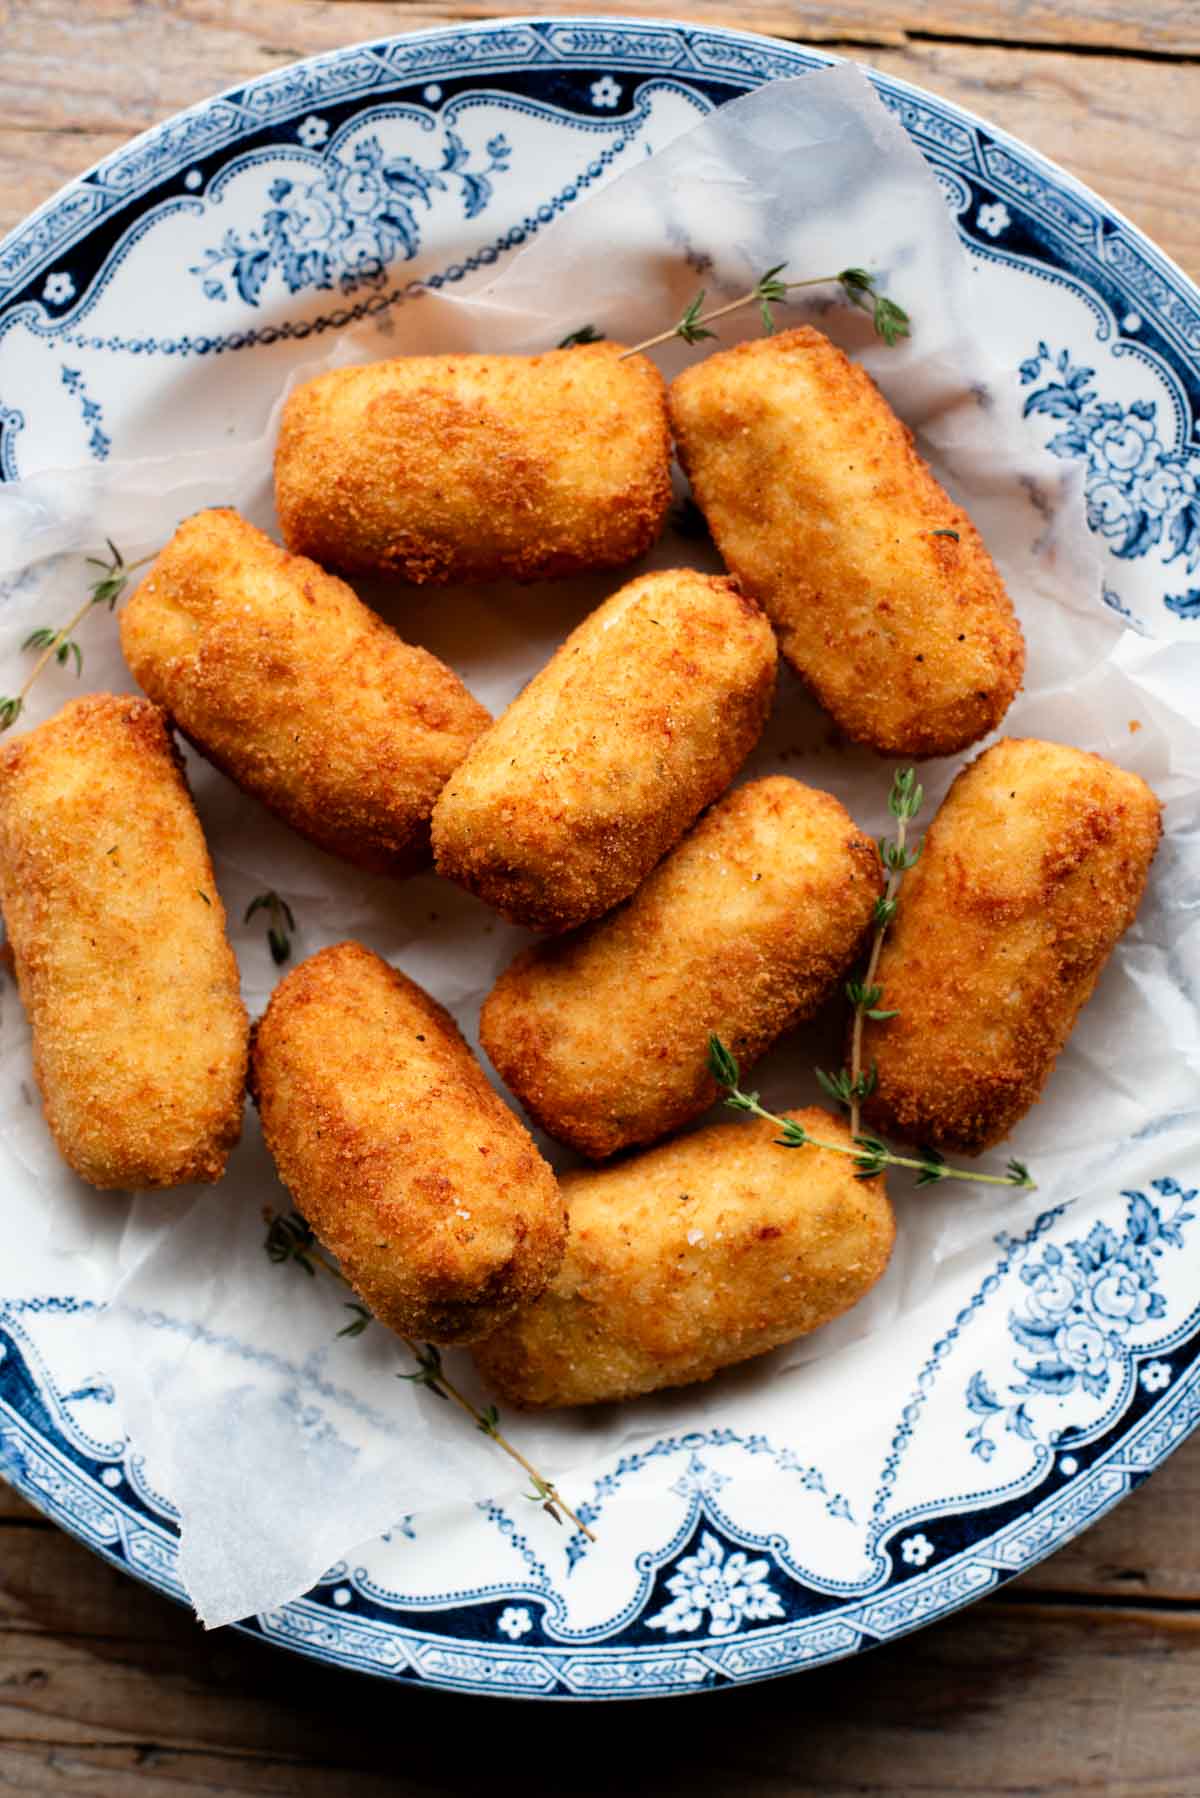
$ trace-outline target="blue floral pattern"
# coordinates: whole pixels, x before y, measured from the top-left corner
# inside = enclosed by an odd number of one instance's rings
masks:
[[[1163,1247],[1183,1248],[1183,1226],[1196,1216],[1189,1207],[1198,1192],[1184,1189],[1174,1179],[1153,1180],[1151,1190],[1173,1206],[1169,1213],[1141,1191],[1125,1192],[1128,1214],[1124,1235],[1097,1222],[1086,1237],[1069,1241],[1064,1249],[1050,1242],[1019,1276],[1028,1290],[1024,1311],[1009,1313],[1008,1331],[1033,1360],[1015,1365],[1021,1381],[1009,1384],[1009,1402],[999,1399],[980,1370],[973,1375],[965,1391],[968,1408],[980,1420],[966,1432],[974,1454],[989,1462],[997,1446],[989,1431],[998,1426],[1029,1441],[1039,1440],[1026,1399],[1043,1394],[1059,1399],[1079,1391],[1097,1399],[1106,1393],[1114,1371],[1127,1365],[1132,1330],[1165,1314],[1165,1299],[1156,1289]],[[1052,1430],[1046,1440],[1054,1442],[1060,1433]]]
[[[1106,539],[1113,555],[1126,560],[1140,557],[1161,545],[1166,562],[1182,559],[1190,573],[1200,564],[1200,496],[1193,457],[1167,449],[1158,433],[1155,401],[1137,400],[1127,407],[1101,399],[1093,383],[1095,369],[1073,363],[1065,348],[1055,357],[1045,342],[1039,342],[1036,354],[1020,364],[1021,384],[1035,388],[1024,402],[1024,416],[1043,415],[1064,425],[1045,446],[1057,456],[1085,460],[1088,525]],[[1168,600],[1167,605],[1184,617],[1190,613]]]
[[[707,1618],[707,1634],[714,1637],[731,1635],[743,1628],[746,1622],[784,1617],[784,1607],[768,1581],[769,1563],[764,1559],[750,1560],[741,1549],[729,1554],[717,1536],[705,1530],[698,1551],[681,1558],[676,1572],[665,1583],[673,1596],[670,1604],[646,1620],[646,1627],[672,1634],[696,1631]]]
[[[511,152],[507,139],[499,133],[486,143],[487,161],[482,169],[471,169],[472,154],[455,130],[446,129],[440,166],[426,168],[407,155],[386,155],[377,136],[362,138],[344,160],[334,146],[317,159],[318,173],[307,183],[277,177],[268,190],[272,204],[262,215],[258,229],[243,233],[234,228],[189,271],[201,279],[205,296],[216,302],[230,298],[230,284],[244,302],[256,307],[270,274],[278,274],[290,293],[338,286],[343,293],[382,284],[388,263],[396,259],[411,260],[418,252],[422,235],[416,207],[432,208],[432,195],[458,183],[466,220],[474,219],[486,208],[493,190],[491,177],[508,169]],[[300,133],[308,145],[320,141],[315,130]],[[305,127],[325,124],[306,119]]]
[[[597,1479],[588,1515],[604,1512],[603,1552],[637,1553],[639,1580],[620,1615],[572,1633],[587,1651],[564,1650],[551,1631],[566,1618],[566,1580],[588,1553],[581,1533],[541,1548],[536,1510],[527,1534],[498,1505],[482,1506],[486,1527],[499,1532],[503,1572],[479,1587],[467,1565],[415,1599],[377,1580],[373,1545],[362,1568],[338,1567],[306,1598],[239,1627],[328,1663],[420,1685],[588,1700],[750,1681],[869,1649],[1000,1585],[1113,1505],[1200,1422],[1200,1336],[1185,1255],[1165,1256],[1150,1292],[1169,1295],[1167,1316],[1104,1331],[1127,1346],[1108,1362],[1111,1403],[1088,1397],[1077,1372],[1068,1396],[1018,1391],[1007,1313],[1046,1314],[1045,1292],[1014,1286],[1053,1228],[1070,1274],[1091,1294],[1056,1212],[1005,1253],[933,1345],[897,1427],[874,1496],[842,1477],[864,1517],[870,1568],[832,1591],[821,1549],[813,1551],[815,1586],[784,1537],[747,1531],[741,1485],[782,1474],[817,1526],[800,1544],[837,1537],[829,1565],[848,1566],[854,1513],[799,1445],[714,1430],[652,1441]],[[548,20],[398,38],[267,75],[147,134],[49,204],[0,247],[0,334],[28,321],[44,356],[36,387],[6,387],[0,405],[0,476],[13,480],[39,462],[33,427],[46,394],[77,437],[84,396],[59,384],[61,356],[105,399],[105,425],[120,455],[127,397],[94,357],[209,357],[297,339],[380,313],[393,296],[372,272],[369,238],[391,202],[353,143],[414,105],[495,99],[506,85],[516,105],[469,139],[466,172],[491,182],[489,133],[507,128],[519,146],[522,108],[612,137],[588,170],[545,201],[555,215],[613,167],[662,81],[704,108],[766,80],[825,65],[821,52],[696,27]],[[878,88],[955,200],[960,230],[975,251],[1086,298],[1076,330],[1067,304],[1033,327],[1098,367],[1096,381],[1041,345],[1024,387],[1055,397],[1030,415],[1086,444],[1057,450],[1082,465],[1114,553],[1127,557],[1104,599],[1134,627],[1164,603],[1181,621],[1200,616],[1200,574],[1185,574],[1179,504],[1154,509],[1152,473],[1191,437],[1200,353],[1200,298],[1130,227],[970,120],[881,76]],[[121,1412],[54,1336],[89,1300],[0,1293],[0,1469],[48,1514],[147,1584],[180,1598],[177,1517],[118,1438]],[[148,215],[189,195],[199,237],[192,310],[162,328],[104,313],[103,284],[127,252],[141,255]],[[444,213],[474,216],[469,187],[449,168],[440,125],[422,134],[417,187],[402,197],[425,261]],[[969,1444],[949,1441],[928,1401],[949,1397],[952,1434],[982,1418],[1021,1464],[1000,1508],[988,1455],[962,1480]],[[456,262],[424,280],[451,283],[519,245],[537,225],[524,201]],[[1092,436],[1100,417],[1095,389],[1150,427],[1123,469],[1115,434]],[[1040,1482],[1029,1480],[1023,1444],[1002,1434],[1007,1413],[1024,1418],[1034,1443],[1072,1415]],[[1116,333],[1145,335],[1164,381],[1126,392]],[[656,1514],[615,1489],[636,1475],[679,1523],[665,1543],[642,1523]],[[939,1381],[968,1324],[981,1341],[945,1395]],[[977,1396],[988,1401],[960,1426],[962,1380],[981,1365]],[[340,195],[353,172],[365,181],[363,227]],[[97,1397],[113,1420],[99,1444],[80,1432],[76,1409],[95,1427]],[[1124,1203],[1108,1191],[1100,1214],[1125,1241]],[[287,305],[289,271],[299,292],[324,284],[330,301]],[[1164,521],[1153,543],[1127,528],[1138,509]],[[897,1496],[897,1467],[907,1451],[921,1473]],[[645,1628],[645,1612],[678,1613],[681,1626]],[[744,1630],[708,1626],[733,1614],[745,1590]],[[1168,389],[1180,396],[1179,436],[1170,434]],[[753,1612],[775,1595],[784,1613],[759,1622]],[[780,1511],[795,1526],[790,1491]]]
[[[515,1642],[532,1629],[532,1621],[529,1611],[526,1607],[507,1606],[497,1619],[497,1629]]]
[[[111,447],[111,439],[103,429],[103,414],[101,405],[88,392],[83,375],[80,370],[63,365],[61,369],[61,381],[63,386],[79,400],[81,417],[89,432],[87,441],[90,454],[98,461],[107,460]]]

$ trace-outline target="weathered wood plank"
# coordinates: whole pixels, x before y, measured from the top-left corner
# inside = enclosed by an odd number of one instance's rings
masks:
[[[391,30],[508,15],[615,13],[644,18],[682,17],[699,23],[755,31],[799,41],[826,43],[836,38],[846,42],[894,44],[935,38],[1072,48],[1099,48],[1152,56],[1183,55],[1200,51],[1200,19],[1192,0],[1093,0],[1081,6],[1077,0],[957,0],[845,0],[833,7],[824,0],[748,0],[742,7],[727,0],[690,0],[690,4],[672,7],[659,0],[623,0],[609,8],[582,0],[536,0],[519,8],[498,0],[401,0],[389,9],[396,21]],[[369,11],[357,0],[338,0],[337,12]],[[247,1],[237,1],[211,9],[225,17]]]
[[[525,1712],[519,1755],[501,1718],[469,1700],[387,1687],[310,1666],[233,1638],[156,1640],[137,1650],[99,1638],[0,1638],[0,1766],[14,1789],[58,1792],[86,1773],[93,1792],[160,1794],[196,1791],[409,1798],[443,1792],[540,1789],[590,1795],[626,1789],[634,1765],[640,1789],[675,1798],[706,1792],[762,1798],[802,1792],[933,1798],[948,1791],[988,1798],[1004,1791],[1059,1798],[1099,1792],[1169,1798],[1200,1789],[1200,1740],[1193,1701],[1200,1670],[1200,1618],[1175,1614],[999,1602],[984,1605],[860,1661],[675,1709],[671,1728],[647,1731],[643,1706],[608,1705],[599,1728],[587,1727],[579,1712],[552,1707]]]
[[[799,41],[902,44],[910,39],[943,39],[1118,51],[1152,57],[1200,53],[1200,17],[1192,0],[1024,0],[856,0],[844,0],[834,9],[822,0],[695,0],[670,8],[656,0],[623,0],[610,8],[599,8],[590,0],[527,0],[520,6],[501,0],[176,0],[148,8],[138,0],[85,0],[70,6],[59,0],[9,0],[7,15],[18,28],[29,19],[54,26],[67,22],[79,33],[125,26],[149,49],[165,36],[194,31],[218,48],[223,34],[243,34],[250,42],[290,41],[295,56],[392,32],[513,15],[595,15],[598,11],[643,18],[681,17],[701,24],[753,30]]]
[[[103,0],[65,15],[55,0],[20,0],[0,32],[0,229],[7,229],[69,178],[140,130],[216,89],[319,48],[431,17],[426,7],[362,5],[356,0],[282,8],[273,0],[241,0],[226,6],[185,5],[146,13],[138,7],[137,54],[131,54],[131,0]],[[956,101],[1023,138],[1104,194],[1188,270],[1200,273],[1200,167],[1191,151],[1191,131],[1200,98],[1200,67],[1185,63],[911,40],[906,46],[853,51],[865,61]]]
[[[1031,1588],[1051,1594],[1100,1596],[1113,1600],[1181,1603],[1200,1607],[1200,1435],[1183,1446],[1162,1469],[1104,1519],[1025,1577],[1014,1589]]]
[[[7,1528],[25,1527],[53,1527],[11,1487],[0,1478],[0,1526]],[[3,1559],[0,1554],[0,1580],[2,1576]]]

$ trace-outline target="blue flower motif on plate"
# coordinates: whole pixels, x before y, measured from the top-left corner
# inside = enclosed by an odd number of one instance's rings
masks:
[[[407,155],[386,155],[377,137],[366,137],[343,159],[335,145],[318,158],[315,178],[307,183],[278,177],[268,190],[272,204],[262,215],[258,228],[243,233],[232,227],[190,272],[201,278],[205,297],[218,302],[230,298],[230,282],[244,303],[257,306],[269,276],[276,272],[290,292],[338,287],[347,294],[364,285],[380,286],[390,261],[416,257],[422,235],[416,207],[432,207],[432,195],[458,183],[466,220],[483,213],[493,192],[492,177],[508,169],[511,150],[504,134],[495,135],[486,143],[487,163],[471,169],[472,153],[456,131],[445,130],[441,165],[426,168]],[[325,123],[312,117],[300,129],[301,140],[311,148],[321,141],[315,128]]]
[[[716,1536],[705,1530],[698,1551],[680,1558],[676,1572],[665,1583],[673,1596],[670,1604],[646,1620],[646,1627],[672,1634],[696,1631],[707,1620],[706,1634],[713,1637],[733,1635],[748,1622],[784,1617],[784,1607],[769,1582],[770,1565],[765,1559],[750,1560],[741,1549],[730,1553]]]
[[[1020,1380],[1009,1384],[1009,1403],[999,1399],[981,1370],[974,1373],[966,1389],[967,1408],[981,1420],[966,1432],[973,1453],[988,1462],[997,1447],[989,1432],[1003,1418],[1003,1429],[1030,1441],[1040,1440],[1026,1399],[1043,1396],[1061,1399],[1079,1390],[1095,1399],[1106,1394],[1113,1372],[1128,1365],[1132,1330],[1165,1314],[1165,1299],[1156,1288],[1163,1247],[1183,1248],[1183,1226],[1195,1218],[1189,1207],[1198,1194],[1165,1177],[1151,1183],[1158,1199],[1173,1204],[1169,1213],[1139,1190],[1124,1193],[1129,1213],[1123,1235],[1097,1222],[1086,1237],[1070,1240],[1064,1249],[1051,1242],[1020,1273],[1028,1293],[1023,1311],[1009,1313],[1009,1333],[1032,1360],[1015,1364]],[[1152,1380],[1142,1380],[1148,1391],[1158,1390],[1161,1373],[1155,1371]]]
[[[1191,456],[1169,450],[1160,439],[1153,400],[1137,400],[1127,407],[1101,399],[1093,383],[1095,369],[1074,362],[1065,348],[1055,357],[1045,342],[1039,342],[1036,353],[1020,365],[1021,384],[1034,387],[1024,403],[1024,416],[1044,415],[1065,427],[1049,438],[1046,447],[1059,457],[1083,459],[1087,463],[1086,498],[1089,526],[1106,539],[1113,554],[1122,559],[1139,558],[1161,544],[1168,562],[1183,558],[1189,573],[1200,564],[1200,490]],[[1166,601],[1179,615],[1190,616],[1183,603]]]
[[[515,1642],[532,1629],[532,1620],[526,1607],[507,1606],[497,1620],[497,1629]]]
[[[103,413],[101,405],[89,393],[81,370],[63,365],[60,378],[63,386],[79,400],[81,418],[89,433],[87,441],[89,451],[96,461],[105,461],[112,446],[110,437],[103,429]]]
[[[1004,202],[991,202],[980,207],[976,215],[976,226],[994,240],[1004,234],[1012,224],[1012,218]]]
[[[902,1411],[881,1414],[900,1389],[862,1394],[890,1445],[879,1472],[847,1455],[818,1468],[813,1445],[718,1428],[659,1437],[604,1464],[578,1508],[605,1546],[489,1502],[464,1529],[465,1553],[440,1561],[405,1518],[365,1550],[362,1568],[334,1567],[305,1598],[239,1627],[340,1667],[441,1687],[582,1700],[750,1681],[848,1655],[928,1622],[1018,1573],[1118,1501],[1200,1421],[1200,1310],[1178,1241],[1192,1194],[1158,1181],[1138,1195],[1094,1194],[1106,1231],[1047,1214],[1003,1255],[932,1343]],[[0,477],[58,465],[62,443],[126,455],[130,431],[184,358],[240,353],[346,325],[391,303],[381,272],[389,261],[435,284],[495,261],[610,172],[619,154],[766,80],[824,66],[821,52],[703,28],[555,18],[398,37],[270,75],[163,125],[66,190],[0,247]],[[939,101],[875,76],[880,92],[942,181],[979,272],[1005,362],[1021,369],[1030,420],[1085,477],[1093,526],[1122,564],[1104,598],[1135,630],[1200,618],[1196,412],[1200,365],[1200,295],[1143,238],[1038,158]],[[48,1514],[135,1575],[180,1599],[178,1520],[124,1440],[120,1400],[79,1354],[72,1320],[91,1300],[0,1291],[0,1470]],[[174,245],[163,271],[186,291],[164,305],[151,278],[125,315],[119,283],[159,256],[162,230]],[[476,245],[460,221],[504,212],[506,220]],[[578,134],[607,143],[579,173]],[[422,103],[418,149],[406,138]]]

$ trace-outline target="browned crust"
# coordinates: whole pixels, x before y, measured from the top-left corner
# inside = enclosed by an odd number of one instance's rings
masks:
[[[462,354],[405,358],[330,372],[296,388],[285,405],[275,459],[276,503],[287,546],[347,574],[385,573],[415,584],[554,578],[623,565],[645,552],[659,536],[670,501],[670,440],[663,378],[644,356],[620,360],[622,346],[608,342],[529,357]]]
[[[819,1149],[782,1150],[770,1124],[717,1125],[608,1167],[564,1176],[571,1232],[561,1270],[539,1300],[472,1351],[481,1374],[506,1402],[531,1409],[619,1401],[653,1391],[707,1380],[720,1369],[767,1352],[832,1320],[863,1298],[887,1268],[896,1227],[882,1178],[860,1182],[851,1157]],[[788,1113],[825,1140],[850,1142],[845,1125],[818,1109]]]
[[[681,374],[670,388],[669,405],[678,454],[727,567],[762,602],[775,625],[785,657],[846,735],[881,754],[921,758],[957,753],[996,727],[1018,690],[1024,669],[1024,642],[1009,597],[974,524],[943,490],[868,374],[814,328],[806,326],[717,353]]]
[[[563,932],[603,913],[627,897],[706,806],[724,790],[760,736],[774,694],[776,657],[772,635],[760,609],[724,578],[675,569],[641,577],[622,588],[577,628],[495,724],[480,737],[437,801],[432,830],[437,870],[465,887],[512,921],[546,932]]]
[[[444,1343],[472,1341],[536,1298],[560,1263],[565,1237],[564,1210],[554,1177],[522,1125],[491,1087],[448,1012],[406,976],[360,945],[349,941],[321,951],[295,967],[276,989],[254,1036],[252,1085],[268,1147],[296,1205],[375,1316],[402,1335]]]
[[[1113,949],[1135,916],[1162,829],[1159,802],[1140,778],[1084,751],[1034,740],[1004,739],[959,774],[927,834],[918,866],[906,877],[879,969],[885,1006],[899,1010],[897,1019],[865,1027],[864,1058],[878,1066],[878,1088],[864,1110],[870,1123],[899,1137],[973,1155],[1004,1139],[1038,1098]]]
[[[410,874],[430,862],[429,821],[437,794],[491,717],[449,668],[426,650],[405,643],[344,584],[304,557],[290,555],[229,508],[199,512],[182,524],[120,615],[122,647],[132,671],[147,694],[168,710],[183,733],[205,757],[309,840],[362,868],[396,875]]]
[[[0,752],[0,894],[18,986],[32,1026],[34,1070],[50,1129],[64,1158],[79,1176],[100,1189],[167,1187],[219,1179],[241,1130],[248,1027],[212,865],[162,709],[143,699],[93,694],[75,701]]]
[[[679,1129],[713,1103],[718,1092],[707,1066],[707,1038],[715,1031],[748,1070],[778,1036],[818,1010],[858,952],[883,883],[878,851],[833,797],[779,775],[738,788],[718,802],[621,909],[575,934],[524,950],[497,982],[480,1011],[480,1042],[502,1078],[542,1129],[594,1160]]]

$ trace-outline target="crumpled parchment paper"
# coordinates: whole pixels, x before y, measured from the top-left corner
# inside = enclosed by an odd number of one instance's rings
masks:
[[[822,288],[779,315],[781,324],[813,318],[866,363],[945,481],[975,517],[1011,588],[1029,644],[1027,683],[1003,727],[1090,747],[1143,774],[1167,802],[1167,834],[1140,917],[1109,968],[1049,1088],[1010,1143],[1040,1180],[1033,1196],[959,1187],[918,1194],[893,1179],[901,1226],[895,1261],[875,1294],[838,1324],[706,1388],[589,1413],[506,1420],[547,1476],[579,1479],[635,1438],[726,1422],[788,1438],[793,1400],[808,1365],[938,1299],[948,1275],[990,1258],[993,1238],[1047,1207],[1160,1165],[1170,1143],[1195,1140],[1200,1053],[1200,732],[1191,721],[1200,668],[1197,650],[1130,638],[1105,608],[1073,472],[1038,450],[1020,416],[1013,371],[993,368],[975,318],[968,267],[934,175],[855,70],[845,67],[771,85],[727,106],[555,222],[489,284],[411,300],[376,325],[344,334],[320,361],[298,349],[293,381],[337,362],[448,348],[538,350],[588,322],[631,343],[670,325],[702,284],[713,303],[742,291],[779,261],[796,277],[868,262],[913,316],[912,342],[890,350],[873,338],[869,321]],[[183,1576],[201,1619],[214,1626],[284,1602],[400,1515],[515,1491],[519,1473],[451,1407],[394,1376],[411,1369],[406,1351],[379,1327],[339,1341],[345,1293],[264,1258],[262,1206],[287,1209],[253,1116],[220,1188],[128,1197],[92,1194],[65,1170],[47,1134],[32,1085],[28,1031],[10,981],[0,995],[0,1206],[6,1291],[84,1290],[111,1302],[95,1328],[97,1361],[114,1377],[131,1440],[181,1515]],[[401,884],[363,875],[313,850],[189,751],[189,765],[253,1014],[261,1011],[276,977],[260,922],[239,922],[251,897],[270,886],[288,898],[297,918],[296,958],[347,936],[360,937],[446,1001],[473,1041],[479,1000],[526,937],[432,874]],[[26,632],[78,603],[84,556],[108,533],[130,559],[157,548],[191,510],[230,502],[270,529],[272,420],[265,402],[262,437],[227,449],[37,476],[0,490],[0,688],[14,690]],[[543,587],[363,592],[405,636],[441,654],[498,711],[618,579],[606,576]],[[775,714],[744,778],[779,770],[835,791],[867,830],[885,831],[890,768],[862,752],[831,747],[828,723],[784,670]],[[840,1023],[831,1016],[779,1046],[754,1075],[769,1103],[813,1102],[812,1063],[837,1064]],[[89,619],[84,688],[129,689],[114,629]],[[717,566],[712,551],[669,530],[648,564]],[[35,723],[79,689],[55,669],[37,687],[24,722]],[[926,764],[927,819],[960,764]],[[712,346],[674,343],[659,354],[668,375]],[[753,308],[721,324],[724,345],[761,329]],[[479,1391],[465,1356],[447,1356],[455,1375]]]

